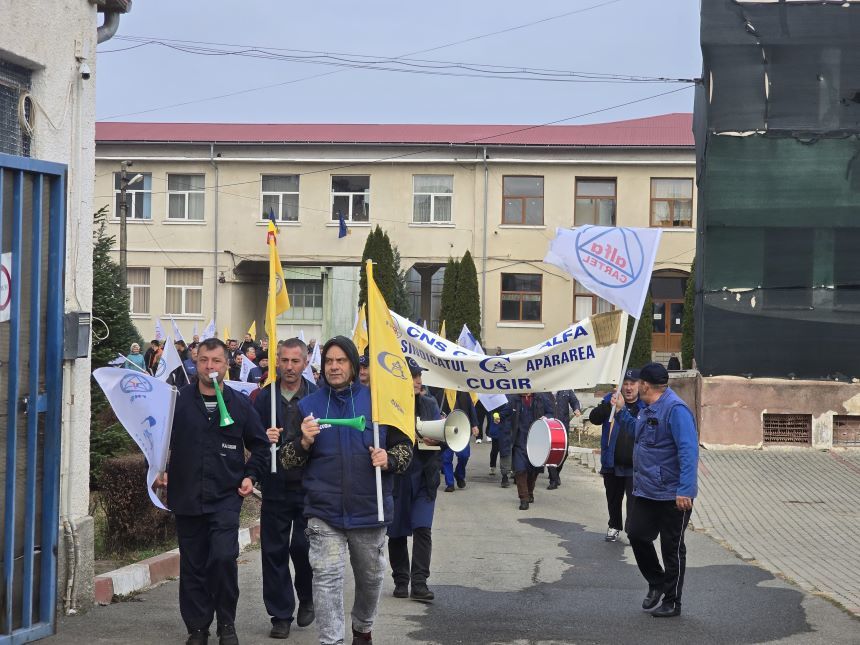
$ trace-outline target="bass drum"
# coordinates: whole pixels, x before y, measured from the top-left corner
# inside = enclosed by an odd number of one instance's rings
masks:
[[[530,427],[527,442],[527,455],[530,463],[536,467],[551,466],[558,467],[564,460],[568,451],[568,433],[563,423],[556,419],[543,417],[534,422]]]

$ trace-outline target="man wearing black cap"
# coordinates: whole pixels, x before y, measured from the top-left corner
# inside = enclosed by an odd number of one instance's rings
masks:
[[[359,357],[359,381],[364,385],[369,387],[369,382],[370,378],[369,373],[369,355],[367,351]]]
[[[389,555],[395,587],[393,595],[399,598],[410,597],[409,585],[411,580],[411,599],[423,602],[434,600],[434,594],[427,585],[430,569],[432,544],[431,531],[437,492],[440,481],[441,454],[438,442],[428,438],[420,438],[407,472],[395,476],[394,491],[394,520],[388,528]],[[414,389],[416,416],[424,421],[440,420],[441,414],[438,405],[433,397],[421,394],[423,369],[411,358],[407,358]],[[407,541],[412,535],[412,556],[411,567]]]
[[[609,419],[612,408],[612,391],[604,397],[602,402],[590,412],[589,421],[595,425],[602,425],[601,444],[601,468],[600,472],[603,477],[609,515],[609,520],[605,540],[611,542],[616,542],[624,525],[622,521],[622,503],[626,493],[627,499],[627,512],[628,522],[631,513],[633,484],[633,437],[629,434],[619,432],[618,424],[614,422],[610,427]],[[623,400],[630,414],[635,417],[644,405],[640,400],[638,391],[639,369],[630,369],[626,371],[620,390]]]
[[[681,596],[685,572],[686,554],[684,535],[697,491],[698,440],[694,416],[687,406],[668,385],[668,371],[659,363],[649,363],[640,370],[639,395],[645,406],[635,418],[628,410],[622,397],[614,397],[620,429],[635,436],[633,493],[635,500],[628,522],[628,535],[638,567],[649,584],[649,590],[641,606],[655,617],[673,617],[681,614]],[[661,567],[653,542],[659,535],[663,562]]]
[[[344,570],[348,551],[355,581],[354,605],[351,612],[353,645],[372,643],[371,630],[376,614],[386,568],[384,552],[386,527],[393,519],[393,475],[405,472],[412,457],[412,440],[396,428],[380,425],[379,431],[380,448],[373,445],[371,398],[369,389],[358,381],[359,361],[358,350],[350,339],[339,335],[326,342],[321,353],[323,374],[320,389],[299,401],[300,434],[281,448],[281,461],[286,469],[304,466],[305,509],[310,561],[313,572],[313,598],[321,645],[344,643]],[[378,522],[375,467],[381,468],[384,522]],[[365,417],[365,427],[360,429],[336,423],[320,425],[318,419],[347,419]]]

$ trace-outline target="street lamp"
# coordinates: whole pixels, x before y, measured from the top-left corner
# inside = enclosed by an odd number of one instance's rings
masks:
[[[127,212],[128,208],[126,198],[126,191],[128,187],[143,180],[143,175],[139,173],[129,180],[127,177],[127,168],[134,164],[130,161],[121,161],[120,196],[120,262],[121,278],[124,289],[127,284]]]

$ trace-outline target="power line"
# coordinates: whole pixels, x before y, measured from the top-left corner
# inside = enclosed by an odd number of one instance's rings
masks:
[[[292,84],[336,74],[344,70],[336,70],[290,80],[226,93],[137,111],[102,117],[98,120],[107,120],[147,113],[235,96],[258,91]],[[429,48],[408,52],[396,58],[403,58],[438,50],[513,31],[548,22],[620,2],[622,0],[609,0],[597,4],[504,29],[487,33]]]

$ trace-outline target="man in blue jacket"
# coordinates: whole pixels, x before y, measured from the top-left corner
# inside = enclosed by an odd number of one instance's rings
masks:
[[[354,605],[351,612],[353,645],[372,643],[371,630],[376,614],[386,569],[385,552],[386,525],[391,523],[393,514],[392,475],[406,472],[412,456],[412,441],[395,427],[379,426],[380,448],[374,447],[373,440],[370,390],[358,381],[359,359],[357,349],[349,338],[338,336],[327,341],[321,353],[323,375],[320,389],[299,402],[301,435],[280,450],[284,468],[304,467],[305,505],[313,580],[313,596],[321,645],[338,645],[344,642],[344,607],[343,599],[344,569],[348,550],[355,581]],[[338,424],[318,424],[318,418],[343,419],[365,416],[365,428],[361,430]],[[382,470],[384,522],[378,521],[375,467]]]
[[[512,447],[512,468],[520,502],[519,510],[529,510],[529,504],[534,502],[534,491],[538,475],[545,471],[543,466],[536,467],[529,462],[527,450],[529,432],[533,422],[545,416],[550,417],[555,414],[555,403],[552,393],[537,393],[508,395],[508,403],[500,409],[502,429],[510,434]]]
[[[680,615],[686,556],[684,534],[697,492],[698,437],[693,413],[668,385],[668,372],[660,363],[649,363],[640,370],[639,395],[645,406],[634,419],[619,396],[615,402],[622,431],[633,432],[635,439],[633,492],[635,499],[628,523],[628,535],[638,567],[650,586],[641,608],[656,617],[672,617]],[[659,535],[663,562],[662,568],[653,543]]]
[[[589,421],[595,425],[602,425],[601,442],[601,474],[603,478],[609,516],[607,532],[604,539],[612,543],[617,540],[624,525],[622,521],[622,503],[626,494],[628,522],[631,513],[633,490],[633,436],[629,434],[621,434],[616,419],[610,427],[609,419],[612,409],[611,399],[614,393],[610,392],[603,399],[601,403],[593,408],[589,416]],[[639,397],[638,385],[639,369],[628,369],[625,374],[620,390],[624,402],[631,416],[635,417],[644,406]]]
[[[285,469],[277,463],[277,473],[271,473],[270,467],[263,478],[260,524],[263,600],[272,623],[270,637],[280,639],[288,638],[294,616],[299,627],[310,625],[314,619],[311,566],[309,560],[309,545],[305,534],[304,501],[305,492],[302,486],[302,468]],[[278,346],[278,367],[279,381],[276,386],[278,393],[275,424],[271,418],[271,386],[262,389],[254,402],[254,406],[266,426],[269,439],[280,447],[295,440],[300,434],[299,428],[301,421],[298,402],[318,390],[317,386],[302,376],[308,362],[308,352],[306,344],[298,338],[290,338]],[[295,581],[290,574],[290,559],[295,571]],[[299,603],[296,613],[296,595]]]
[[[215,373],[222,384],[228,369],[228,349],[220,339],[212,338],[199,343],[197,359],[198,381],[181,389],[176,403],[170,445],[170,459],[166,475],[155,484],[167,488],[168,507],[174,512],[180,553],[179,603],[181,615],[189,633],[186,645],[206,645],[213,616],[217,618],[220,645],[238,645],[234,624],[239,591],[237,570],[239,514],[243,499],[252,492],[254,484],[268,464],[269,442],[260,419],[246,397],[223,385],[223,399],[233,423],[222,427],[214,383],[209,374]],[[250,460],[245,461],[245,449],[251,452]]]

